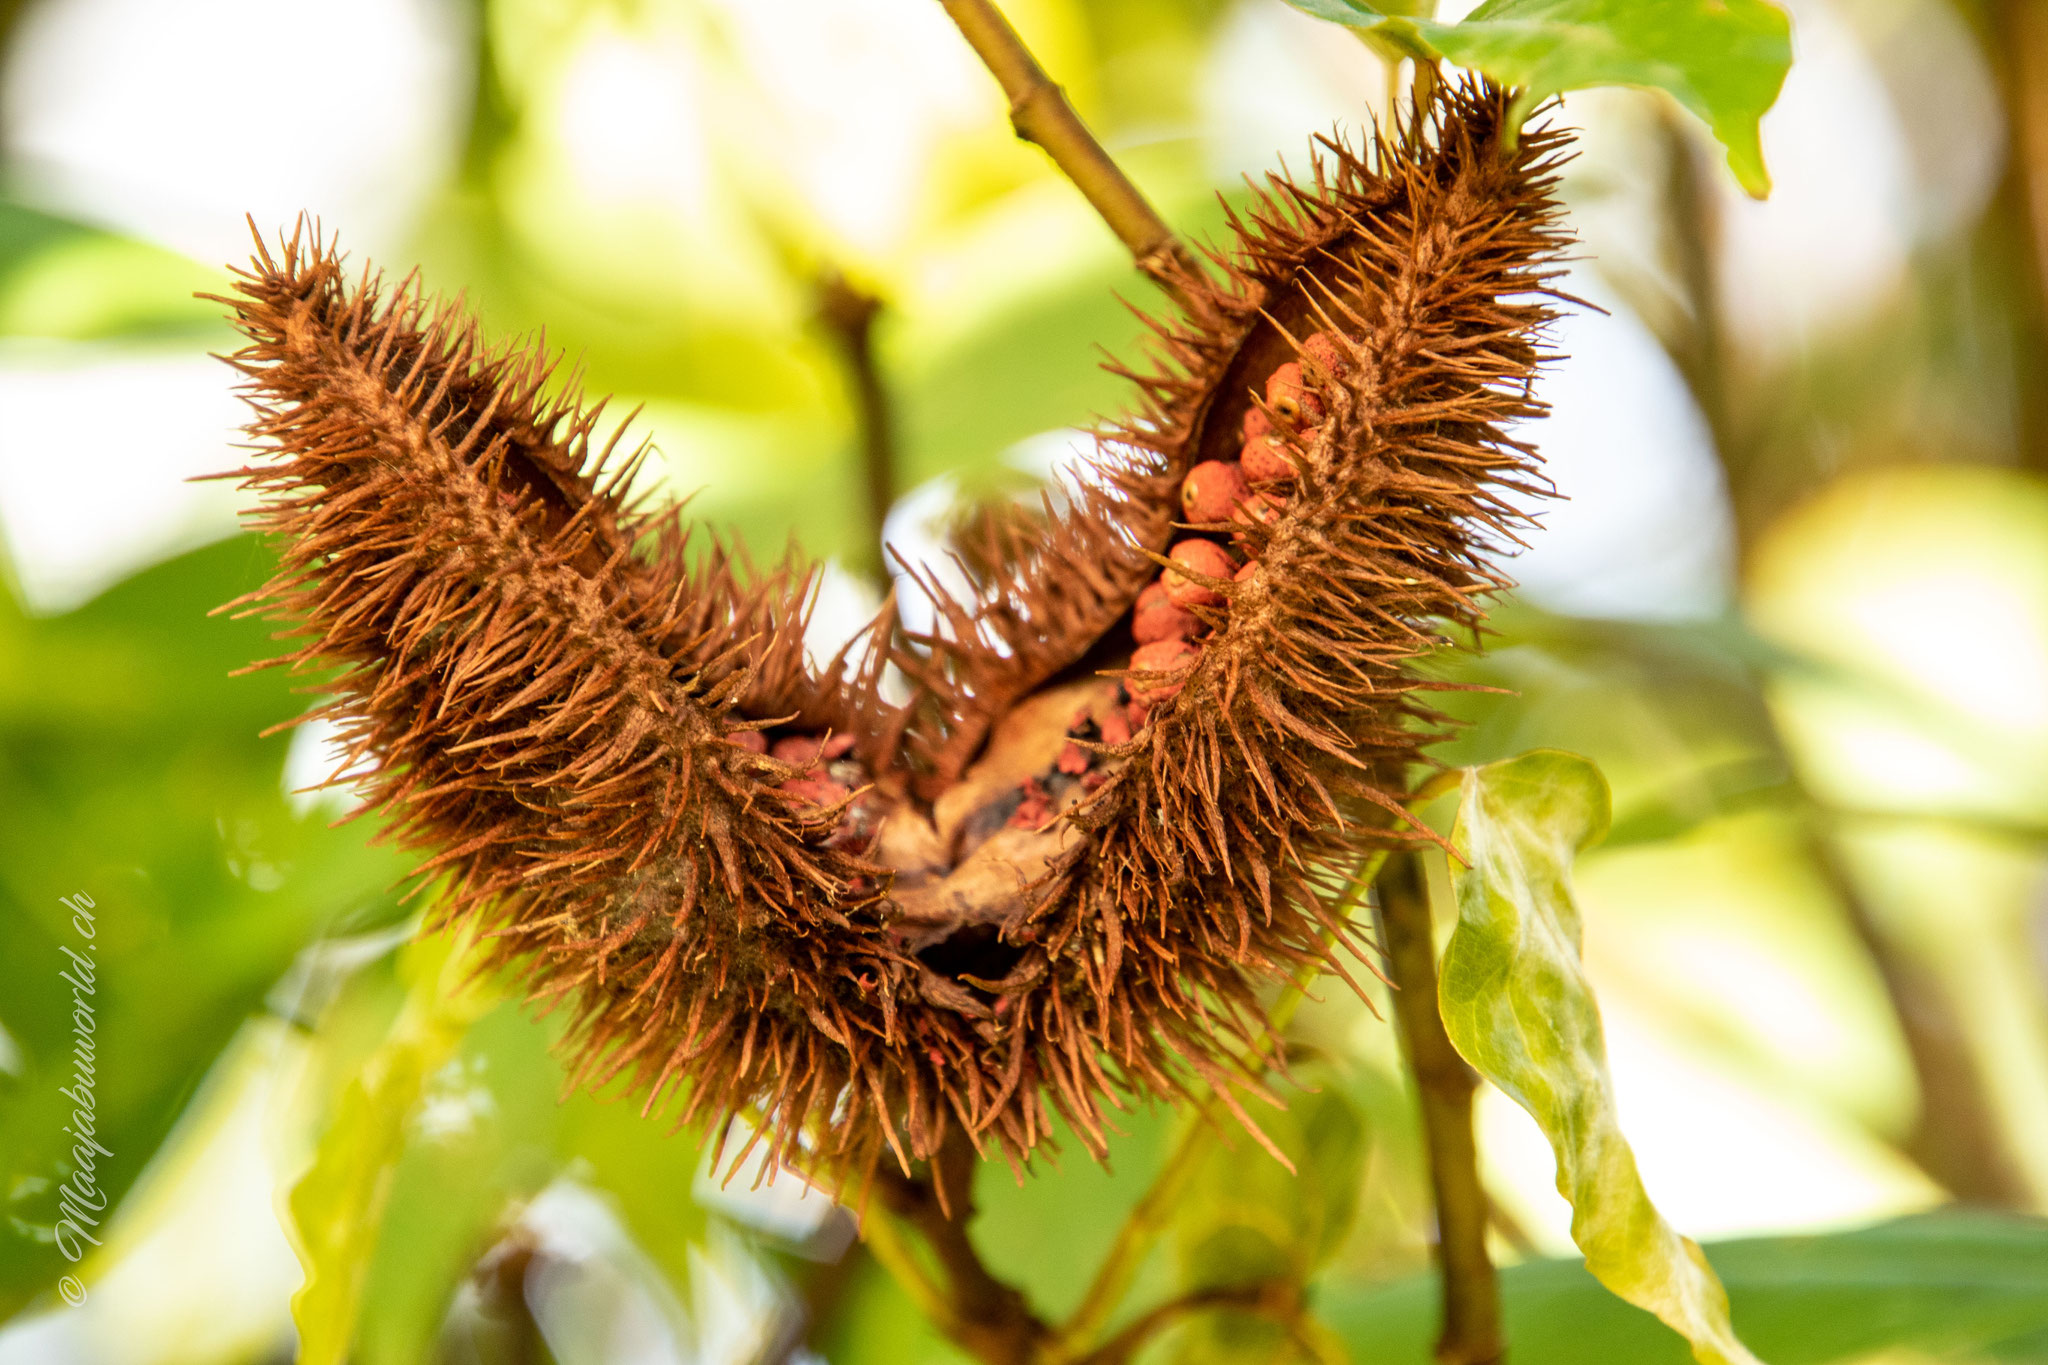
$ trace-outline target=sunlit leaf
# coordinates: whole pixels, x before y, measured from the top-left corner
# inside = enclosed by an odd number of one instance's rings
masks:
[[[305,1271],[305,1282],[292,1300],[293,1315],[299,1331],[302,1365],[336,1365],[349,1358],[360,1303],[413,1115],[432,1078],[453,1057],[468,1030],[498,998],[494,987],[473,977],[475,962],[466,936],[439,934],[421,938],[407,947],[400,964],[408,995],[388,1034],[349,1085],[306,1173],[296,1182],[289,1199],[290,1231]]]
[[[1551,94],[1598,86],[1624,85],[1663,89],[1707,123],[1727,150],[1731,170],[1747,192],[1762,198],[1771,188],[1760,145],[1759,121],[1777,98],[1792,58],[1788,15],[1766,0],[1488,0],[1458,24],[1404,16],[1396,5],[1365,0],[1289,0],[1300,10],[1371,33],[1411,54],[1440,57],[1526,91],[1525,109]]]
[[[1440,968],[1440,1004],[1446,1028],[1462,1056],[1535,1118],[1557,1155],[1557,1187],[1573,1207],[1572,1234],[1594,1275],[1619,1296],[1652,1312],[1687,1338],[1703,1365],[1754,1365],[1755,1359],[1733,1334],[1725,1292],[1696,1244],[1674,1232],[1650,1202],[1616,1118],[1599,1013],[1580,958],[1581,924],[1570,883],[1574,854],[1604,835],[1610,818],[1607,784],[1587,760],[1559,751],[1537,751],[1466,772],[1452,842],[1458,857],[1452,872],[1459,915]]]

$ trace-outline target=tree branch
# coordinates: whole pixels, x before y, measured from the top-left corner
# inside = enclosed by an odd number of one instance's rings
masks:
[[[818,315],[842,356],[850,386],[861,457],[867,534],[858,568],[886,590],[890,580],[882,546],[885,520],[898,494],[895,421],[892,406],[874,355],[872,331],[882,301],[855,286],[836,270],[828,272],[820,281]]]
[[[1164,287],[1175,274],[1201,275],[1200,266],[1134,184],[1080,120],[1058,85],[1052,82],[992,0],[941,0],[943,6],[1010,100],[1010,119],[1018,136],[1041,147],[1130,251],[1140,269]]]
[[[1441,1278],[1443,1325],[1434,1358],[1443,1365],[1492,1365],[1503,1358],[1498,1281],[1484,1242],[1491,1208],[1479,1176],[1471,1112],[1477,1079],[1449,1040],[1439,1012],[1435,955],[1427,887],[1420,853],[1408,850],[1390,855],[1377,883],[1380,925],[1394,992],[1393,1003],[1403,1050],[1415,1078],[1438,1224],[1435,1251]]]

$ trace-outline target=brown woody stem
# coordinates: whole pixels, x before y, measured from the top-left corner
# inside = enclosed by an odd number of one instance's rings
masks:
[[[906,1178],[882,1168],[875,1186],[889,1213],[916,1232],[935,1260],[941,1277],[936,1286],[942,1311],[931,1315],[937,1325],[964,1349],[988,1365],[1029,1365],[1053,1334],[1018,1289],[996,1278],[986,1267],[969,1237],[968,1226],[973,1216],[972,1179],[977,1156],[964,1134],[955,1129],[919,1177]]]
[[[1041,147],[1130,251],[1140,269],[1157,281],[1169,277],[1169,265],[1184,273],[1200,274],[1199,267],[1165,221],[1080,120],[1061,89],[1047,75],[992,0],[941,0],[943,6],[1010,100],[1010,119],[1018,136]]]
[[[898,492],[894,412],[874,354],[873,329],[882,301],[832,271],[820,282],[818,315],[842,355],[850,388],[860,450],[867,534],[858,568],[886,589],[890,580],[882,546],[884,524]]]
[[[1450,1042],[1439,1013],[1435,955],[1428,890],[1420,853],[1407,850],[1390,855],[1377,881],[1380,927],[1394,993],[1393,1002],[1402,1047],[1415,1078],[1437,1219],[1435,1254],[1441,1277],[1443,1323],[1434,1358],[1443,1365],[1492,1365],[1504,1355],[1497,1276],[1484,1243],[1491,1209],[1479,1175],[1472,1116],[1476,1077]]]

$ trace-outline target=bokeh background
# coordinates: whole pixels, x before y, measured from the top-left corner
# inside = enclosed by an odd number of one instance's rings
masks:
[[[873,340],[898,431],[890,539],[919,561],[961,500],[1028,490],[1087,445],[1077,431],[1123,401],[1100,359],[1133,354],[1149,290],[1072,189],[1009,131],[1001,96],[931,0],[13,0],[0,6],[0,1128],[0,1363],[290,1360],[295,1191],[317,1155],[389,1184],[389,1217],[352,1230],[368,1267],[355,1360],[558,1361],[955,1360],[817,1195],[717,1186],[693,1140],[586,1096],[559,1103],[549,1021],[495,996],[453,1007],[394,887],[406,869],[334,788],[318,727],[258,737],[307,703],[280,674],[229,675],[268,649],[264,624],[206,615],[267,572],[229,485],[188,481],[243,459],[220,305],[230,263],[307,211],[353,255],[467,301],[493,336],[537,335],[656,452],[642,481],[771,559],[792,542],[832,562],[815,629],[826,650],[879,600],[849,373],[819,310],[834,276],[879,300]],[[1776,193],[1743,199],[1702,129],[1663,97],[1623,90],[1568,97],[1559,116],[1585,131],[1564,188],[1583,247],[1565,287],[1590,302],[1559,323],[1540,442],[1557,485],[1484,656],[1444,662],[1446,675],[1508,690],[1462,697],[1458,763],[1554,744],[1597,759],[1616,790],[1616,831],[1579,874],[1621,1113],[1652,1195],[1680,1229],[1715,1244],[1745,1330],[1772,1361],[2048,1360],[2048,1244],[2022,1215],[2048,1198],[2048,397],[2048,19],[2031,0],[1793,0],[1797,62],[1763,133]],[[1014,0],[1004,7],[1104,140],[1177,226],[1212,236],[1245,177],[1306,164],[1313,133],[1364,128],[1403,79],[1362,42],[1272,0]],[[1340,990],[1294,1025],[1343,1155],[1290,1191],[1249,1147],[1227,1156],[1205,1199],[1314,1217],[1325,1315],[1360,1361],[1426,1358],[1428,1223],[1412,1112],[1390,1027]],[[1683,1349],[1552,1261],[1571,1247],[1544,1140],[1508,1101],[1483,1092],[1478,1122],[1522,1360],[1678,1361]],[[991,1262],[1064,1310],[1158,1162],[1173,1116],[1139,1111],[1109,1173],[1073,1153],[1024,1187],[985,1171],[977,1236]],[[100,1108],[118,1209],[82,1268],[51,1248],[71,1016],[59,951],[76,891],[100,905]],[[431,1056],[423,1098],[381,1114],[375,1076]],[[51,1287],[70,1269],[90,1296],[67,1309]],[[1171,1245],[1144,1284],[1171,1282]]]

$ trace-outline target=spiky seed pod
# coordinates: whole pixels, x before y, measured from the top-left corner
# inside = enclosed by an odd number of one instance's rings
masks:
[[[264,250],[228,300],[250,344],[236,356],[259,412],[250,430],[275,457],[238,473],[266,498],[256,521],[284,547],[280,575],[253,599],[291,621],[301,646],[278,662],[302,669],[342,665],[332,704],[352,761],[375,757],[371,796],[402,843],[433,852],[420,871],[446,880],[442,915],[484,914],[501,933],[494,950],[521,965],[537,996],[571,1000],[583,1046],[578,1072],[599,1081],[630,1067],[651,1098],[685,1069],[694,1081],[685,1112],[716,1112],[769,1101],[782,1128],[841,1135],[832,1161],[857,1156],[916,1099],[895,1054],[926,1043],[896,1017],[893,1002],[922,1000],[915,969],[888,934],[878,897],[885,870],[843,840],[845,785],[798,785],[804,764],[766,754],[766,726],[858,736],[855,765],[882,766],[892,714],[875,696],[876,667],[849,683],[805,668],[802,637],[811,578],[793,567],[752,580],[715,544],[690,565],[676,517],[634,515],[617,498],[631,462],[600,487],[604,455],[588,445],[597,414],[540,399],[547,363],[512,351],[487,351],[454,309],[429,310],[409,281],[386,302],[375,278],[347,281],[332,250],[299,234],[276,256]]]
[[[1443,91],[1425,120],[1360,155],[1331,142],[1309,185],[1276,180],[1210,278],[1176,279],[1188,316],[1159,328],[1166,368],[1135,377],[1147,403],[1105,439],[1098,475],[1066,510],[1006,511],[973,523],[972,602],[939,593],[940,628],[909,638],[884,614],[857,668],[806,669],[800,644],[809,577],[795,566],[757,577],[712,545],[691,569],[677,519],[626,511],[587,441],[596,415],[541,400],[542,361],[483,349],[457,314],[343,275],[331,249],[302,239],[258,258],[231,301],[250,345],[239,354],[274,459],[241,471],[284,549],[284,569],[258,600],[294,623],[294,667],[343,665],[332,704],[399,838],[433,852],[422,871],[448,880],[443,913],[482,916],[539,995],[573,1002],[582,1078],[625,1076],[653,1102],[680,1077],[683,1119],[751,1113],[777,1156],[825,1173],[932,1154],[953,1126],[1020,1159],[1045,1139],[1057,1109],[1091,1150],[1103,1150],[1102,1104],[1225,1078],[1261,979],[1297,964],[1329,960],[1348,931],[1330,897],[1349,860],[1387,828],[1431,718],[1409,665],[1503,581],[1485,556],[1539,480],[1504,424],[1529,416],[1541,293],[1559,248],[1547,171],[1559,139],[1539,131],[1503,148],[1504,95],[1468,85]],[[1286,443],[1293,483],[1238,526],[1181,522],[1183,481],[1266,433]],[[912,677],[914,697],[898,710],[876,693],[885,655]]]
[[[1115,505],[1080,508],[1065,519],[1069,546],[1092,540],[1101,562],[1124,564],[1124,545],[1139,545],[1173,595],[1186,532],[1161,526],[1157,510],[1198,465],[1236,458],[1250,439],[1285,442],[1286,499],[1264,502],[1233,537],[1247,563],[1208,575],[1222,604],[1192,606],[1203,625],[1198,651],[1137,624],[1128,680],[1143,726],[1127,744],[1104,749],[1103,777],[1064,812],[1067,837],[1004,944],[1047,946],[1052,978],[1018,1013],[1067,997],[1052,1025],[1085,1040],[1078,1056],[1047,1049],[1050,1074],[1092,1144],[1086,1095],[1110,1078],[1146,1086],[1175,1058],[1212,1077],[1225,1063],[1219,1040],[1242,1036],[1255,983],[1310,961],[1344,967],[1331,945],[1350,935],[1333,892],[1364,848],[1416,836],[1399,826],[1409,772],[1439,722],[1412,667],[1454,628],[1477,629],[1483,596],[1508,582],[1491,560],[1521,518],[1520,504],[1548,493],[1533,450],[1509,430],[1544,410],[1530,392],[1565,238],[1552,192],[1565,137],[1539,129],[1503,146],[1508,96],[1489,85],[1443,87],[1424,118],[1359,152],[1325,140],[1308,184],[1277,178],[1249,215],[1233,219],[1235,251],[1211,255],[1223,278],[1174,278],[1186,316],[1155,327],[1164,361],[1154,372],[1124,371],[1147,398],[1138,413],[1103,435]],[[1073,676],[1116,664],[1123,630],[1060,632],[1058,615],[1032,611],[1042,578],[1029,567],[987,589],[1009,616],[1040,622],[1028,677]],[[958,677],[1002,693],[1023,688],[1001,650],[962,632],[947,657]]]

